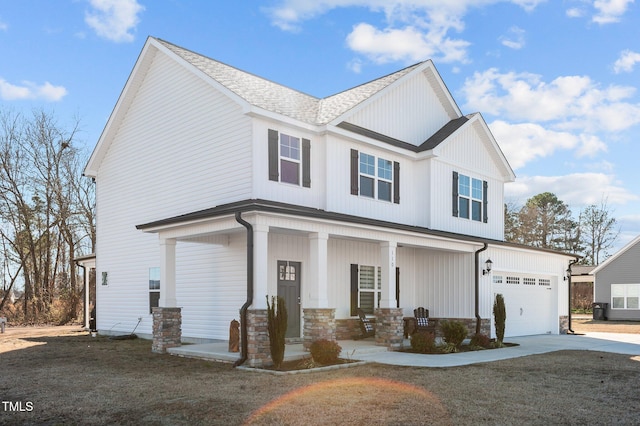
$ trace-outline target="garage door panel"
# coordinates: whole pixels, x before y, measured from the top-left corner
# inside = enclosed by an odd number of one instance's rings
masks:
[[[502,294],[504,298],[506,311],[505,337],[519,336],[551,333],[552,293],[550,281],[547,277],[535,277],[510,274],[508,275],[494,275],[494,294]]]

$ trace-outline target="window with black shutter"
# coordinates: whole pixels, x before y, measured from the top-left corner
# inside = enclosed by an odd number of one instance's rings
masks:
[[[287,134],[269,128],[268,133],[268,152],[269,180],[279,182],[311,188],[311,172],[310,168],[311,160],[311,140]]]

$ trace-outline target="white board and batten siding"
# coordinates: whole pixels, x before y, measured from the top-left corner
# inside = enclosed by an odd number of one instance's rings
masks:
[[[392,89],[379,94],[360,108],[355,108],[353,114],[346,114],[342,119],[351,123],[387,136],[419,146],[448,122],[455,117],[451,115],[451,111],[447,112],[425,73],[433,72],[429,69],[422,73],[417,73],[410,78],[397,81]]]
[[[98,327],[105,330],[130,331],[139,316],[145,317],[141,328],[150,330],[148,311],[148,268],[159,265],[158,237],[136,230],[136,225],[191,212],[246,198],[251,195],[251,145],[252,131],[250,119],[243,114],[240,107],[164,55],[157,55],[147,72],[98,170],[96,201],[100,211],[97,229]],[[108,286],[100,285],[102,272],[108,273]]]

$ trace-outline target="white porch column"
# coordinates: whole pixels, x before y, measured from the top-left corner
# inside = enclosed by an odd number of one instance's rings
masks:
[[[327,278],[328,256],[328,233],[312,233],[309,235],[310,247],[309,282],[310,304],[310,308],[328,308],[328,287]]]
[[[397,243],[395,242],[380,242],[381,254],[381,297],[380,308],[396,308],[397,304],[395,296],[395,286],[396,255]]]
[[[254,258],[253,267],[254,294],[252,308],[255,309],[267,309],[266,300],[268,293],[268,238],[269,226],[261,224],[253,225],[254,248],[253,253]]]
[[[176,292],[176,256],[175,252],[176,244],[176,240],[171,238],[160,238],[160,290],[159,307],[177,307]]]

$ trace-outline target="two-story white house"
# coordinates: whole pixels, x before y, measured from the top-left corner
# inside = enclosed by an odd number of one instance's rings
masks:
[[[348,339],[357,334],[356,309],[360,308],[377,320],[376,342],[396,349],[402,342],[403,317],[412,316],[414,307],[427,307],[432,318],[461,320],[474,330],[493,335],[492,310],[495,294],[504,294],[507,310],[506,336],[564,332],[568,315],[567,267],[574,256],[504,243],[503,197],[504,185],[515,180],[514,174],[480,113],[462,114],[431,61],[425,61],[321,100],[240,70],[156,38],[148,38],[84,172],[95,180],[97,203],[97,325],[100,333],[128,333],[137,325],[136,333],[155,337],[159,349],[177,342],[161,342],[175,317],[183,341],[228,340],[230,320],[242,319],[244,357],[256,364],[263,360],[267,296],[281,295],[286,301],[289,318],[288,337],[309,342],[317,338]]]

